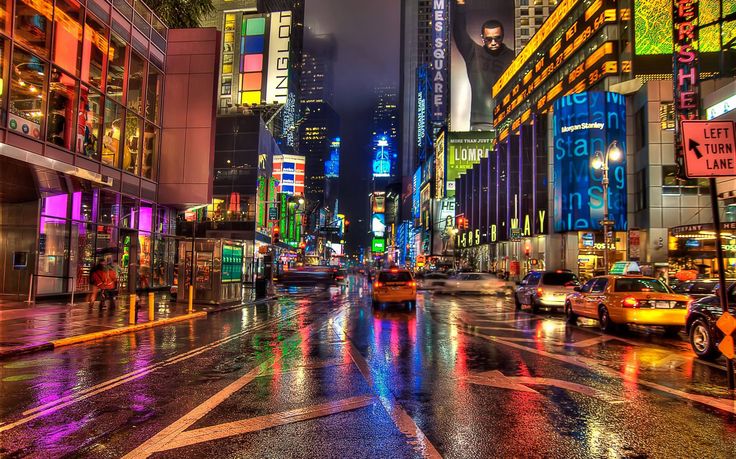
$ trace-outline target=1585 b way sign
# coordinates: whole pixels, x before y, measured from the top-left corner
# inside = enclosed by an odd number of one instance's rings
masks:
[[[682,138],[686,170],[686,175],[691,178],[726,176],[736,176],[736,142],[734,138],[734,121],[715,121],[687,120],[682,122]]]

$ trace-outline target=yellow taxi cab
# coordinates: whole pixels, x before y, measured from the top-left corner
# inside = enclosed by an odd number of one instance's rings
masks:
[[[601,329],[606,332],[611,332],[619,326],[627,324],[652,325],[663,326],[667,334],[675,335],[684,327],[688,305],[691,301],[690,297],[675,293],[667,286],[657,279],[638,275],[606,275],[593,278],[583,285],[575,288],[575,292],[566,296],[565,311],[569,323],[575,323],[579,316],[598,320]]]
[[[407,303],[410,309],[414,307],[416,299],[416,289],[417,285],[410,271],[404,269],[394,268],[380,271],[375,277],[372,292],[372,303],[375,308],[383,303]]]

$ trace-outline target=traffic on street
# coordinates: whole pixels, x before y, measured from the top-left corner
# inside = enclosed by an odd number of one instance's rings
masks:
[[[0,361],[0,457],[275,457],[733,457],[736,450],[733,421],[736,405],[727,390],[724,360],[702,361],[692,353],[685,334],[665,335],[660,328],[636,325],[604,334],[595,320],[579,317],[574,324],[559,312],[542,308],[538,313],[516,308],[511,283],[486,295],[418,290],[413,304],[376,301],[374,287],[363,274],[350,275],[344,283],[331,286],[277,286],[276,298],[194,320]],[[384,282],[389,285],[404,275],[400,272]]]

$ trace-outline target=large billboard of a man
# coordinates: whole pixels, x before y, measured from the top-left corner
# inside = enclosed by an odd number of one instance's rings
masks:
[[[514,0],[453,0],[451,14],[452,37],[451,58],[451,114],[450,127],[452,131],[484,131],[492,129],[492,116],[493,110],[492,87],[512,61],[515,55],[514,51],[505,44],[514,42]]]

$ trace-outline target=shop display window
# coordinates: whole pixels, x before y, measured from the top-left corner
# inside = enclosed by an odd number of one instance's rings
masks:
[[[174,275],[174,265],[176,246],[176,241],[172,238],[167,238],[160,234],[154,234],[152,280],[154,288],[172,284]]]
[[[145,116],[148,121],[158,124],[158,118],[160,111],[160,104],[161,88],[163,80],[162,74],[152,66],[149,66],[148,78],[146,84]]]
[[[17,0],[15,11],[15,40],[38,55],[47,58],[49,57],[49,53],[51,34],[51,23],[53,8],[53,1],[49,0]]]
[[[76,103],[77,81],[73,78],[66,74],[61,72],[59,68],[55,67],[52,70],[51,79],[49,87],[49,96],[48,117],[46,137],[47,141],[64,148],[71,150],[74,140],[74,121],[76,113],[75,107]]]
[[[69,251],[70,265],[70,269],[69,276],[74,279],[75,286],[75,290],[80,291],[89,291],[90,287],[90,283],[89,274],[96,261],[95,256],[95,245],[96,225],[82,222],[72,221],[71,226],[70,253]]]
[[[118,229],[112,226],[106,226],[98,225],[97,227],[95,257],[98,258],[108,258],[117,263],[118,257]]]
[[[143,139],[142,154],[142,168],[141,175],[146,178],[156,180],[157,178],[158,143],[159,139],[159,129],[149,123],[146,123]]]
[[[135,229],[137,220],[138,213],[138,209],[137,202],[134,198],[122,195],[121,198],[121,205],[120,226],[127,228]]]
[[[152,287],[152,265],[151,261],[153,239],[151,233],[140,231],[138,234],[138,288],[146,289]]]
[[[7,91],[8,74],[10,54],[10,41],[0,38],[0,122],[4,122],[5,116],[5,98]]]
[[[109,39],[108,41],[109,30],[106,26],[99,24],[92,16],[88,15],[86,21],[82,52],[82,61],[81,78],[85,81],[89,83],[97,89],[104,89],[108,57]]]
[[[136,175],[139,171],[140,152],[142,125],[142,120],[130,111],[128,111],[125,127],[124,152],[122,168],[126,171]]]
[[[69,248],[69,233],[67,220],[42,216],[40,220],[39,236],[37,278],[36,285],[38,294],[46,294],[63,292],[66,284],[65,273],[68,264]]]
[[[100,198],[99,203],[98,222],[105,224],[117,225],[119,217],[119,195],[102,189],[99,193]]]
[[[124,116],[125,110],[118,104],[109,99],[105,99],[104,132],[102,142],[102,162],[113,167],[117,167],[121,148],[120,140],[122,131],[124,126]]]
[[[16,47],[13,56],[12,77],[8,121],[8,127],[14,131],[36,138],[41,139],[41,128],[45,114],[45,100],[46,96],[45,79],[48,72],[48,65],[35,56]]]
[[[112,35],[110,42],[107,80],[106,91],[107,96],[120,103],[125,103],[125,73],[127,54],[127,46],[124,41]]]
[[[136,53],[132,51],[130,60],[128,84],[128,108],[143,116],[143,86],[146,73],[146,61]]]
[[[151,232],[153,228],[154,209],[153,204],[145,202],[141,202],[140,205],[138,223],[138,228],[140,231]]]
[[[100,93],[87,87],[83,84],[80,89],[77,128],[76,151],[87,157],[99,160],[100,152],[100,130],[102,126],[102,112],[104,104],[104,99]]]
[[[97,215],[97,201],[98,197],[97,190],[92,188],[72,193],[72,219],[87,222],[95,222]]]
[[[12,18],[11,14],[13,2],[13,0],[0,0],[0,31],[9,34],[12,23]]]
[[[45,196],[42,200],[41,214],[48,217],[67,218],[68,216],[68,209],[69,195],[65,193],[55,195]]]
[[[80,5],[76,0],[56,0],[56,7],[54,15],[54,36],[53,57],[54,63],[69,72],[77,76],[79,75],[82,51],[82,32],[83,10]]]

